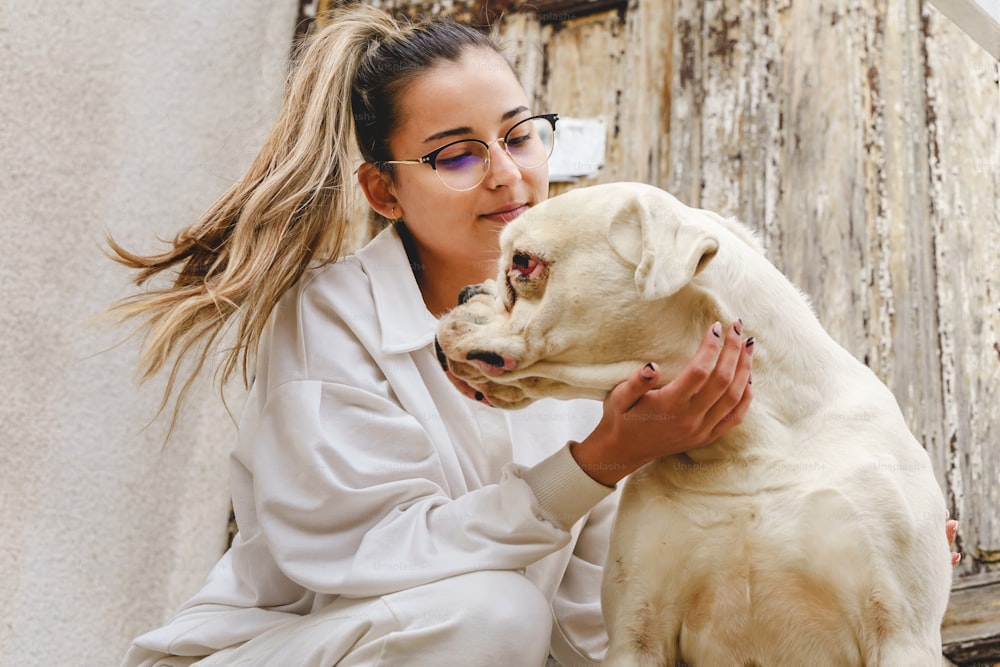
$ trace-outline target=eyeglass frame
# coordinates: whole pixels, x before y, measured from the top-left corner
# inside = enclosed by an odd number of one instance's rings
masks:
[[[503,136],[487,142],[474,138],[455,140],[437,148],[417,159],[374,161],[374,166],[379,169],[385,171],[385,166],[393,164],[428,164],[438,176],[444,186],[454,191],[463,192],[471,190],[479,186],[486,178],[489,173],[491,165],[490,148],[494,143],[502,142],[504,150],[510,159],[521,168],[528,169],[533,169],[547,163],[551,155],[551,150],[544,161],[533,167],[523,167],[510,152],[507,142],[510,133],[517,127],[523,123],[540,118],[546,120],[550,123],[553,134],[553,147],[554,151],[556,123],[559,119],[559,114],[553,113],[536,115],[525,118],[514,124]],[[467,188],[459,189],[448,185],[437,169],[436,162],[438,155],[446,149],[456,144],[469,141],[476,142],[486,147],[485,167],[482,177],[473,185]]]

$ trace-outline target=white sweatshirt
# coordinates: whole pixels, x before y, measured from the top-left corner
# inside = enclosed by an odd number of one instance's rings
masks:
[[[436,360],[433,342],[437,322],[424,305],[398,233],[389,227],[353,257],[309,272],[281,300],[265,334],[232,457],[231,482],[239,536],[208,577],[207,583],[166,626],[137,638],[136,645],[174,655],[203,655],[247,640],[297,614],[308,614],[342,595],[365,599],[481,569],[523,570],[552,601],[554,614],[553,651],[565,663],[601,659],[607,643],[600,611],[600,581],[617,494],[591,479],[570,457],[567,442],[584,438],[596,425],[602,411],[599,402],[544,400],[518,411],[500,411],[469,400],[452,387]]]

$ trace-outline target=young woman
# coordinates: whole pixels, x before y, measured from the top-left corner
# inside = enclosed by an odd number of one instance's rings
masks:
[[[149,334],[144,365],[147,375],[171,365],[174,384],[178,360],[191,355],[199,367],[225,328],[237,338],[223,371],[254,375],[232,459],[232,492],[240,532],[205,584],[167,625],[135,639],[124,665],[471,665],[536,666],[552,654],[565,666],[599,662],[607,643],[598,600],[617,481],[649,460],[707,444],[740,422],[749,405],[751,353],[736,324],[712,327],[686,371],[658,390],[659,369],[648,364],[615,389],[605,401],[541,401],[521,411],[505,412],[471,401],[452,386],[436,359],[433,340],[437,316],[455,304],[460,288],[493,276],[498,232],[506,223],[547,196],[547,162],[556,117],[536,114],[512,69],[490,38],[444,19],[402,26],[378,10],[360,6],[340,13],[310,40],[292,76],[281,115],[250,171],[163,254],[137,257],[111,242],[119,261],[139,271],[137,284],[164,271],[177,271],[169,288],[141,293],[117,306],[124,316],[140,318]],[[354,256],[339,258],[352,213],[347,195],[356,178],[373,209],[394,222]]]

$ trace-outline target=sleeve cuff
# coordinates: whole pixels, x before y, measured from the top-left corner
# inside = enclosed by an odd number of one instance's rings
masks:
[[[572,456],[570,449],[573,443],[569,442],[554,454],[530,468],[521,470],[521,477],[533,491],[539,503],[541,518],[565,530],[569,530],[578,520],[598,503],[613,492],[615,488],[606,486],[593,479],[583,470]]]

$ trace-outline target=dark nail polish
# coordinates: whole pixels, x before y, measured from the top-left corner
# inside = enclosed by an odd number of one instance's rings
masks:
[[[752,336],[746,340],[746,348],[749,349],[753,347],[755,343],[755,338]]]
[[[741,319],[738,319],[733,325],[734,331],[739,335],[741,335],[743,330],[743,323]]]
[[[717,338],[721,338],[721,334],[722,330],[720,322],[716,322],[711,329],[713,335]]]
[[[482,401],[485,397],[483,393],[479,391],[478,390],[475,394],[475,400],[478,401]]]

